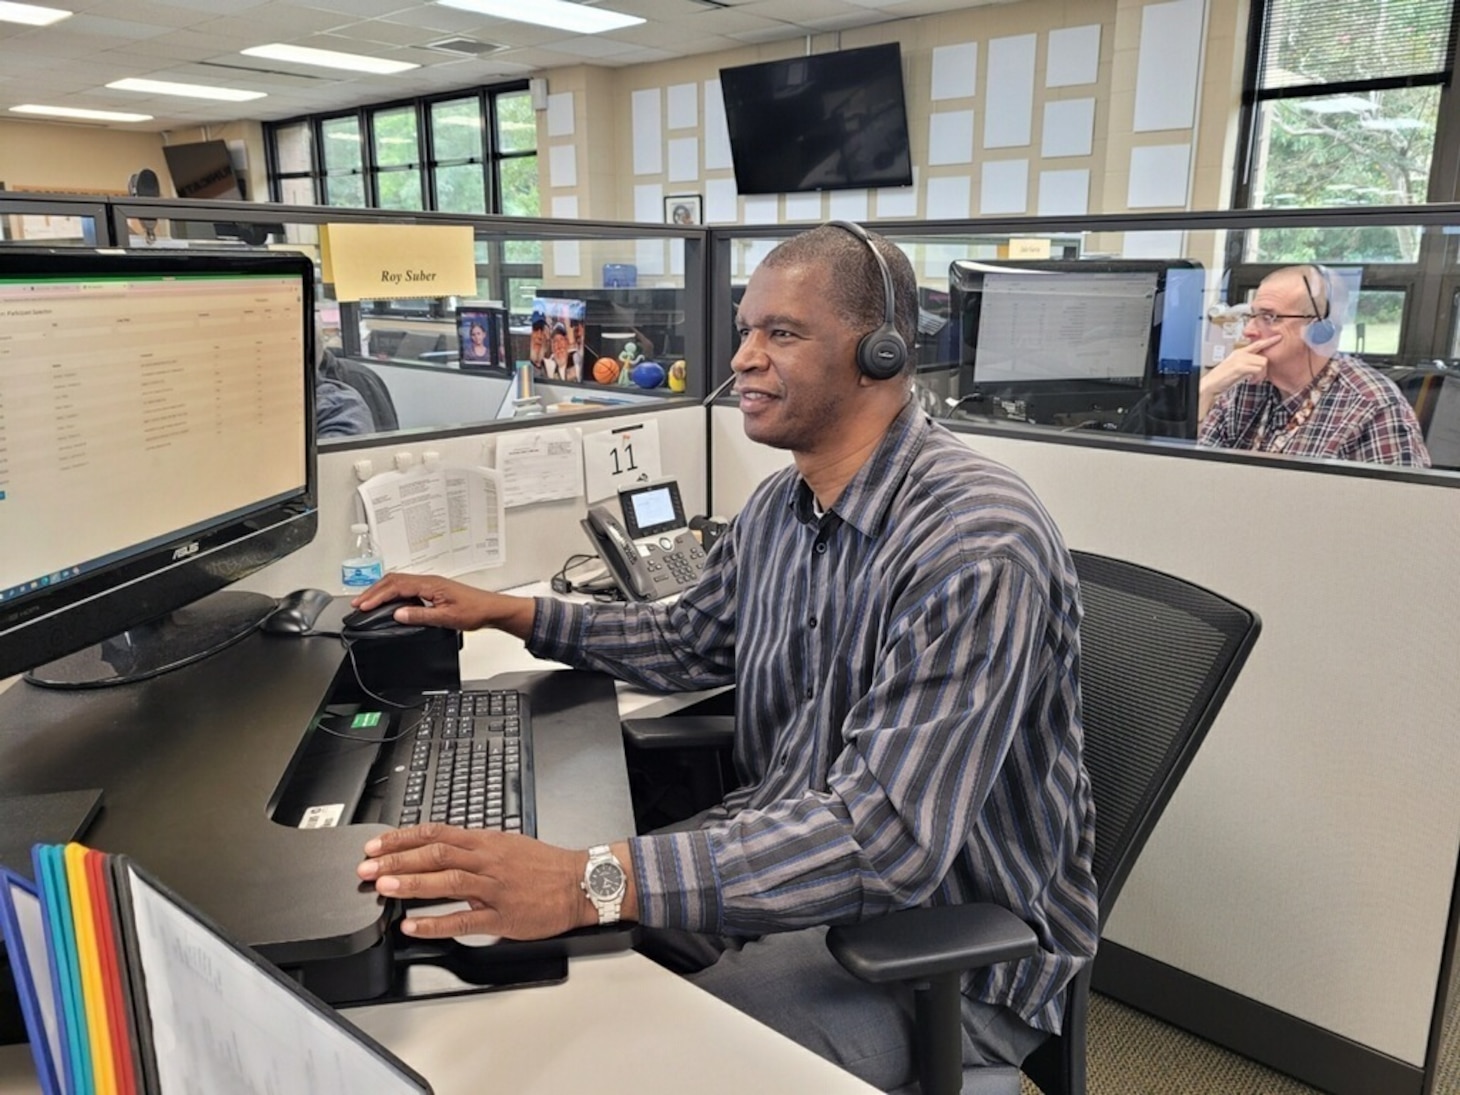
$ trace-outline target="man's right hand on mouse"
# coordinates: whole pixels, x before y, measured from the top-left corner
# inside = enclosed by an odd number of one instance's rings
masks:
[[[406,625],[443,627],[463,631],[495,626],[524,640],[530,634],[535,613],[535,602],[530,598],[515,597],[479,589],[439,576],[392,572],[353,599],[351,603],[356,610],[367,610],[386,602],[398,600],[425,602],[401,607],[394,614],[395,622]]]

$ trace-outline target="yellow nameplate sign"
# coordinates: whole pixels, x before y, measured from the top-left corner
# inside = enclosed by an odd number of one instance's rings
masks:
[[[1051,241],[1046,238],[1010,238],[1008,246],[1008,258],[1013,259],[1048,259],[1051,254]]]
[[[321,235],[323,280],[333,284],[338,301],[453,296],[475,297],[477,291],[472,228],[468,225],[400,225],[328,224]]]

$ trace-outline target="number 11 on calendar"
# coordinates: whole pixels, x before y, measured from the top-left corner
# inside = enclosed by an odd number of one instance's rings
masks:
[[[658,423],[651,419],[612,429],[585,433],[583,440],[586,498],[589,504],[615,497],[620,489],[661,478],[662,470]]]

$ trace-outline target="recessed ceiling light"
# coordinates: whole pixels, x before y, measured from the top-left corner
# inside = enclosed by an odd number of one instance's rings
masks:
[[[47,106],[31,104],[23,104],[9,108],[12,112],[25,114],[42,115],[65,118],[104,121],[127,122],[140,122],[152,120],[153,115],[77,108]]]
[[[36,5],[0,0],[0,21],[36,26],[47,26],[71,16],[74,12]]]
[[[437,0],[441,5],[512,21],[521,22],[590,35],[645,23],[646,19],[606,9],[562,0]]]
[[[393,74],[420,67],[417,63],[388,60],[380,58],[301,46],[274,43],[242,50],[243,55],[330,68],[377,74]]]
[[[125,78],[104,85],[110,89],[203,99],[242,102],[266,97],[266,93],[223,87],[190,84],[139,78]]]

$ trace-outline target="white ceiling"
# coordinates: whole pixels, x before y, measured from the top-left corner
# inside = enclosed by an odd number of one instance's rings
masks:
[[[582,36],[472,14],[424,0],[33,0],[76,13],[51,27],[35,28],[0,22],[0,119],[23,119],[7,109],[21,103],[127,111],[155,115],[153,121],[125,127],[156,130],[249,118],[271,120],[491,83],[579,64],[619,67],[843,30],[1010,0],[606,0],[603,6],[646,18],[642,25],[601,35]],[[241,49],[274,41],[415,62],[423,67],[392,76],[358,75],[242,56]],[[265,91],[268,97],[240,104],[118,91],[104,86],[126,76]],[[497,48],[476,57],[432,49],[432,42],[462,37]]]

